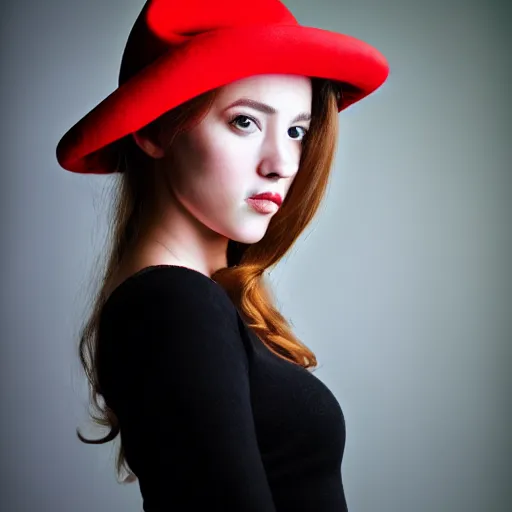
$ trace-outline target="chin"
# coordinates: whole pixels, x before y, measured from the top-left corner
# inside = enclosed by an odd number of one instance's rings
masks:
[[[263,238],[264,234],[264,233],[259,236],[238,236],[233,238],[234,241],[245,244],[250,245],[251,245],[258,242]]]
[[[247,231],[235,231],[229,238],[237,242],[250,245],[259,242],[264,236],[267,230],[255,230]]]

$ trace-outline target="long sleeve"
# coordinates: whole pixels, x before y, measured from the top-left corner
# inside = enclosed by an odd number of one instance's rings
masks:
[[[236,323],[236,310],[219,285],[201,276],[190,276],[190,286],[178,288],[172,281],[172,277],[159,275],[159,279],[146,280],[122,297],[122,301],[113,303],[104,330],[111,348],[104,349],[103,364],[104,382],[120,421],[122,438],[128,463],[138,477],[146,511],[197,510],[211,510],[257,512],[272,512],[276,510],[259,449],[251,405],[247,354]],[[168,508],[161,508],[163,503],[168,503]]]

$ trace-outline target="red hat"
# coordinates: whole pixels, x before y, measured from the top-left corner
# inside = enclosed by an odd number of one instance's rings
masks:
[[[112,143],[138,130],[171,109],[202,93],[240,79],[259,74],[291,74],[322,78],[351,85],[355,92],[340,98],[339,112],[373,92],[387,79],[389,68],[385,57],[369,44],[348,35],[300,25],[288,9],[278,0],[258,0],[257,7],[254,2],[236,0],[147,0],[130,33],[123,55],[119,78],[119,87],[65,133],[57,145],[57,160],[64,169],[79,173],[107,174],[115,171],[117,160],[112,147]]]

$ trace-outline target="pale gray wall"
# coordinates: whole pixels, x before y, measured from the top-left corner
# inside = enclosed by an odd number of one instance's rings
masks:
[[[511,239],[510,86],[511,3],[506,1],[292,0],[286,1],[301,23],[352,34],[378,47],[389,59],[392,74],[380,91],[341,115],[340,146],[327,201],[314,224],[284,264],[271,273],[280,305],[302,339],[317,353],[321,367],[316,373],[334,392],[346,413],[347,441],[343,472],[350,512],[503,512],[512,509],[510,378],[512,327]],[[54,147],[65,130],[116,88],[119,63],[128,32],[144,0],[53,0],[45,2],[22,0],[1,3],[2,168],[0,185],[1,241],[1,438],[0,510],[5,511],[135,512],[142,509],[137,485],[118,486],[114,478],[112,445],[93,447],[79,443],[74,429],[87,421],[87,388],[76,357],[76,333],[86,300],[84,289],[104,235],[106,202],[110,177],[73,175],[58,167]]]

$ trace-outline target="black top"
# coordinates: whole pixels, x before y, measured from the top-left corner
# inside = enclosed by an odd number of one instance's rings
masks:
[[[127,463],[137,476],[146,512],[198,511],[247,512],[343,512],[347,510],[342,483],[341,466],[345,443],[345,421],[340,405],[329,389],[311,372],[272,353],[247,325],[224,289],[202,273],[185,267],[166,265],[155,265],[143,269],[128,278],[113,291],[103,309],[100,326],[99,378],[103,396],[118,417]]]

